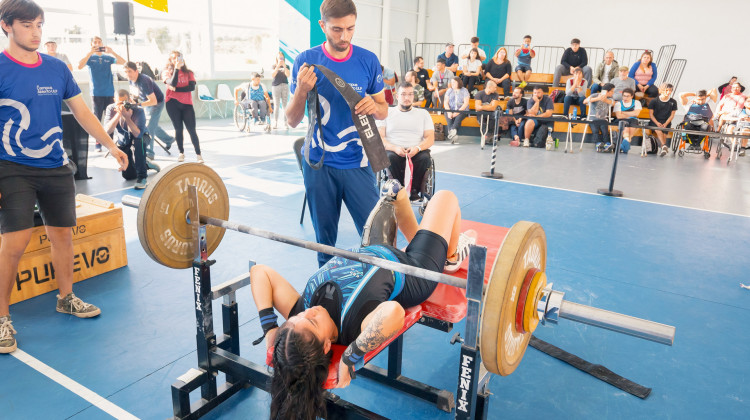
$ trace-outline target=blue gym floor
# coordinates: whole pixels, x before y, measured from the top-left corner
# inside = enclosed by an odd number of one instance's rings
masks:
[[[702,419],[746,418],[750,399],[750,364],[747,359],[750,342],[747,325],[750,291],[739,288],[741,282],[749,283],[750,221],[747,217],[438,172],[436,187],[456,192],[466,219],[509,227],[519,220],[537,221],[545,228],[548,242],[548,279],[569,300],[674,325],[677,330],[673,348],[565,320],[537,328],[538,337],[654,390],[646,400],[638,399],[530,347],[518,369],[509,377],[492,377],[488,418],[618,419],[649,418]],[[172,416],[170,385],[190,368],[197,367],[190,270],[172,270],[154,263],[141,248],[136,231],[136,209],[124,208],[129,266],[76,284],[76,294],[103,308],[102,316],[86,321],[54,313],[54,292],[11,306],[12,313],[20,349],[137,418],[162,419]],[[232,220],[314,241],[310,218],[298,224],[303,195],[302,178],[292,153],[282,153],[250,163],[216,168],[229,189]],[[0,355],[0,419],[111,419],[106,412],[11,356]],[[299,290],[316,267],[314,252],[228,231],[213,257],[212,278],[215,285],[244,272],[250,259],[276,268]],[[448,344],[452,336],[418,324],[405,334],[404,375],[455,393],[457,380],[459,347]],[[448,419],[454,417],[422,401],[361,378],[336,394],[379,414],[397,419]],[[269,396],[264,392],[247,388],[205,418],[255,419],[268,417]],[[251,341],[260,336],[256,310],[247,287],[238,294],[243,356],[262,365],[265,346],[252,347]],[[349,216],[343,212],[338,245],[346,248],[360,242]],[[96,195],[118,203],[123,194],[140,194],[130,189]],[[221,325],[218,301],[215,307],[215,326]]]

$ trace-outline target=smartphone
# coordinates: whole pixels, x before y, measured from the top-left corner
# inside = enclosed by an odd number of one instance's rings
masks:
[[[104,52],[106,51],[106,47],[99,47],[98,50],[100,52]]]

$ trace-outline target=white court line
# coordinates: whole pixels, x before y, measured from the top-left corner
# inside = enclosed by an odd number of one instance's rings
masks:
[[[138,418],[113,403],[59,372],[25,352],[18,349],[10,354],[22,362],[49,378],[56,382],[108,414],[117,419],[130,420],[138,420]]]
[[[470,175],[444,171],[435,171],[439,173],[444,173],[452,175],[470,177],[492,181],[496,181],[536,187],[563,191],[603,197],[603,195],[596,193],[575,190],[558,187],[546,186],[517,181],[514,181],[502,179],[495,179],[474,175]],[[750,215],[739,214],[726,212],[715,210],[698,208],[679,205],[632,198],[626,197],[615,197],[619,199],[640,202],[679,208],[713,213],[741,217],[746,218],[750,218]]]

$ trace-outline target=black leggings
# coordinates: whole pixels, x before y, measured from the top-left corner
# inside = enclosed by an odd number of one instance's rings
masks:
[[[184,154],[183,139],[183,123],[188,132],[197,155],[201,155],[198,136],[196,130],[196,120],[194,108],[192,104],[188,105],[182,103],[174,99],[169,99],[166,104],[166,109],[175,130],[175,138],[178,147],[179,153]]]
[[[448,244],[443,237],[431,231],[420,229],[404,251],[392,247],[388,248],[394,253],[401,263],[441,273],[444,268],[448,248]],[[406,274],[403,291],[394,299],[406,309],[421,303],[428,299],[437,286],[435,282]]]

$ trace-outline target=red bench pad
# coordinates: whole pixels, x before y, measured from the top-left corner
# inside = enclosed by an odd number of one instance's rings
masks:
[[[383,350],[394,340],[401,335],[412,326],[421,318],[422,312],[422,306],[418,305],[405,310],[405,315],[404,326],[392,337],[374,350],[365,354],[364,359],[365,364],[375,357]],[[331,349],[333,353],[329,369],[328,377],[324,385],[324,389],[334,389],[338,381],[338,368],[341,357],[347,346],[333,344]],[[266,362],[267,366],[272,366],[273,347],[272,346],[267,349]]]
[[[467,310],[466,290],[461,288],[440,283],[428,300],[422,303],[423,315],[453,323],[459,322],[466,316]],[[510,228],[501,227],[462,219],[461,230],[474,229],[478,234],[477,244],[487,248],[487,255],[485,271],[485,283],[488,282],[497,253],[509,229]],[[467,279],[468,258],[463,263],[458,271],[451,275]]]

